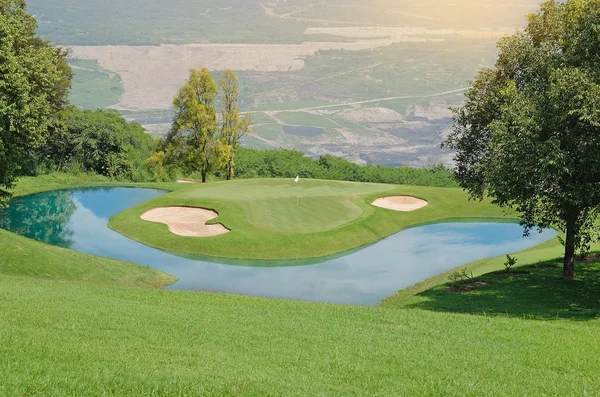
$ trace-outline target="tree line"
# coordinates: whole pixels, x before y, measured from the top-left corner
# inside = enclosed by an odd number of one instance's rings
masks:
[[[425,168],[401,167],[390,167],[378,165],[360,165],[332,155],[325,155],[315,159],[307,157],[301,151],[293,150],[258,150],[242,147],[237,150],[236,161],[236,174],[238,178],[292,178],[296,177],[361,182],[414,185],[444,187],[458,187],[451,169],[442,164],[435,165]]]
[[[72,106],[68,100],[73,74],[67,58],[70,52],[36,36],[37,20],[28,13],[25,0],[0,0],[0,206],[10,198],[10,190],[19,176],[37,174],[41,172],[58,171],[77,169],[84,172],[92,172],[111,177],[130,178],[137,170],[145,166],[145,161],[155,150],[155,141],[139,124],[127,122],[115,111],[83,111]]]

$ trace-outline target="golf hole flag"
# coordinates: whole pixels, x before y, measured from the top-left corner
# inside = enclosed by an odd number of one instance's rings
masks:
[[[295,179],[295,183],[298,183],[299,181],[299,177],[298,175]]]

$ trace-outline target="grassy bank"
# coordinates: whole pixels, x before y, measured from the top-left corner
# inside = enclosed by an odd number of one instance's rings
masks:
[[[160,271],[131,263],[90,255],[41,243],[0,229],[0,239],[2,243],[0,250],[0,275],[5,276],[21,276],[72,282],[87,282],[117,285],[139,286],[155,288],[160,288],[175,282],[176,278]],[[22,178],[17,185],[13,193],[18,196],[52,190],[93,186],[112,186],[121,185],[97,175],[83,175],[73,176],[66,174],[53,174],[32,178]]]
[[[405,299],[388,299],[384,306],[399,308],[415,308],[439,311],[482,314],[489,316],[511,316],[540,319],[551,319],[564,318],[583,320],[600,318],[600,263],[595,255],[592,258],[577,262],[577,274],[574,282],[570,283],[562,281],[562,264],[559,259],[537,262],[516,268],[510,271],[494,271],[483,274],[472,281],[464,281],[455,285],[448,283],[426,290]]]
[[[90,255],[41,243],[5,231],[0,229],[0,239],[2,243],[2,249],[0,249],[0,275],[5,276],[23,276],[55,280],[61,280],[73,282],[90,282],[117,285],[140,286],[154,288],[160,288],[175,282],[176,278],[160,271],[131,263]]]
[[[286,179],[255,179],[213,183],[206,185],[195,185],[183,184],[173,187],[174,191],[117,215],[111,219],[109,226],[131,238],[151,246],[177,252],[223,257],[250,259],[291,259],[319,257],[337,253],[375,242],[410,226],[452,218],[488,218],[507,219],[505,212],[487,202],[469,202],[466,194],[459,189],[406,186],[313,180],[303,180],[298,184]],[[177,236],[171,233],[166,225],[142,221],[139,217],[149,209],[166,206],[185,206],[209,208],[217,211],[220,216],[212,222],[220,222],[232,231],[228,234],[203,239]],[[407,195],[419,197],[429,202],[428,207],[412,212],[396,212],[375,207],[370,204],[375,198],[389,195]]]
[[[519,315],[490,316],[434,312],[420,309],[398,310],[339,306],[210,294],[164,291],[8,277],[0,278],[0,370],[3,374],[0,395],[138,395],[301,396],[305,395],[386,396],[394,395],[465,396],[515,396],[519,395],[582,396],[600,394],[599,363],[600,322],[591,319],[542,321],[525,319]],[[458,307],[445,308],[450,311],[463,309]]]

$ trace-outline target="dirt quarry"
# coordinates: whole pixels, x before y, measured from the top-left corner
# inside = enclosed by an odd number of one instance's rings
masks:
[[[457,35],[462,37],[477,38],[500,38],[504,36],[515,32],[516,27],[511,27],[491,29],[476,29],[467,30],[445,29],[428,29],[420,27],[393,27],[389,26],[367,27],[359,27],[329,27],[309,28],[303,33],[308,34],[326,34],[343,37],[354,38],[374,38],[389,37],[399,39],[410,37],[439,36]]]
[[[214,71],[229,69],[240,71],[282,72],[299,70],[304,67],[304,58],[315,55],[319,50],[339,50],[358,51],[388,46],[400,42],[418,42],[441,41],[438,39],[404,35],[381,39],[361,40],[353,42],[310,42],[294,45],[246,44],[207,44],[144,46],[71,46],[72,58],[97,60],[102,68],[118,73],[121,77],[124,91],[119,103],[115,108],[123,110],[142,110],[165,109],[171,106],[174,95],[187,79],[190,68],[204,66]]]

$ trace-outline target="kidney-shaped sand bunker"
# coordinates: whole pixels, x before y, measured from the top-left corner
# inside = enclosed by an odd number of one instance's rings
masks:
[[[141,219],[153,222],[166,224],[171,232],[177,235],[189,237],[210,237],[224,234],[230,231],[221,224],[207,225],[206,222],[219,216],[215,211],[200,208],[184,207],[162,207],[150,210],[141,215]]]
[[[409,196],[389,196],[376,199],[372,204],[373,205],[378,207],[396,211],[400,211],[407,212],[416,210],[424,207],[428,205],[427,201],[415,197]]]

